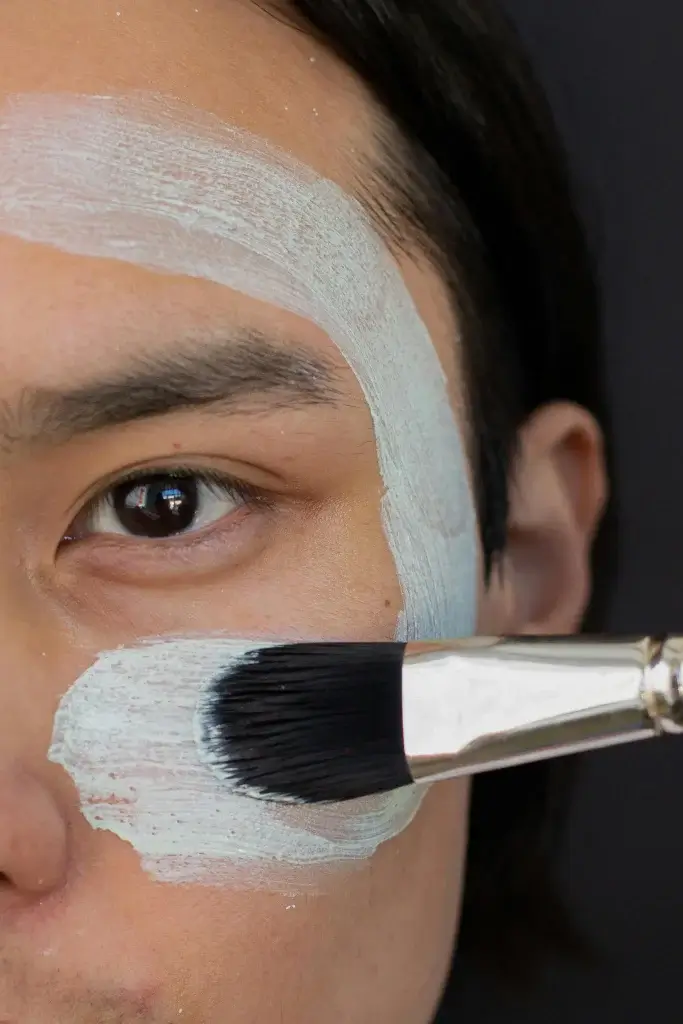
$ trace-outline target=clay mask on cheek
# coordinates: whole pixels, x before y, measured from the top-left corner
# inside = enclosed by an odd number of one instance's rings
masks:
[[[395,631],[398,639],[444,638],[470,633],[474,629],[476,601],[476,538],[474,513],[460,433],[449,403],[445,376],[429,336],[395,264],[358,204],[339,188],[259,138],[163,98],[139,96],[92,97],[30,95],[15,98],[0,115],[0,231],[78,255],[119,259],[156,271],[207,279],[311,320],[327,332],[357,376],[372,415],[379,466],[385,488],[382,510],[383,523],[405,603]],[[416,792],[382,798],[403,803],[384,839],[407,825],[419,801]],[[75,698],[91,692],[88,673],[66,697],[59,716],[84,714],[86,705]],[[171,689],[146,709],[152,730]],[[104,827],[119,828],[103,804]],[[105,758],[102,736],[93,737]],[[157,857],[156,872],[163,877],[163,866]],[[254,807],[254,821],[264,812]]]
[[[335,866],[355,867],[367,860],[382,842],[398,833],[412,820],[420,801],[410,790],[329,807],[322,812],[314,808],[272,806],[232,792],[200,755],[200,698],[210,682],[259,644],[204,635],[194,638],[169,638],[146,642],[132,648],[103,653],[65,696],[57,712],[49,759],[65,767],[78,787],[83,813],[94,828],[112,831],[135,847],[147,872],[166,882],[257,887],[289,893],[324,888],[326,870]]]

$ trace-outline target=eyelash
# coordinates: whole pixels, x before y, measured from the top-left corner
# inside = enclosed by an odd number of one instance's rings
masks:
[[[273,502],[267,493],[231,475],[214,470],[188,465],[165,466],[151,466],[134,470],[116,479],[104,490],[100,492],[87,502],[75,518],[63,539],[63,543],[72,544],[85,538],[78,536],[79,531],[75,524],[82,524],[81,528],[87,536],[98,536],[93,533],[88,533],[88,528],[98,511],[106,507],[113,508],[115,491],[128,485],[132,486],[158,476],[181,481],[191,479],[202,485],[211,488],[240,503],[237,508],[247,510],[257,505],[263,508],[272,508]],[[188,536],[188,531],[169,538],[171,542]],[[191,532],[194,538],[202,531]]]

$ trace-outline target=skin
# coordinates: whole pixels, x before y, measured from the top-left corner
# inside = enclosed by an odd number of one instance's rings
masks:
[[[154,275],[133,266],[74,257],[0,235],[0,405],[16,403],[23,388],[67,388],[119,366],[136,351],[164,351],[184,332],[209,333],[245,323],[323,355],[336,367],[345,401],[337,408],[222,414],[190,411],[97,432],[63,444],[43,441],[0,449],[0,811],[0,1019],[17,1024],[91,1024],[183,1021],[194,1024],[265,1022],[428,1022],[440,992],[456,932],[466,836],[468,785],[462,781],[435,786],[412,825],[358,871],[331,874],[324,895],[287,899],[275,894],[155,884],[142,870],[134,850],[110,833],[91,831],[78,809],[78,797],[66,773],[45,759],[58,700],[101,649],[154,633],[223,628],[233,635],[297,632],[365,639],[391,638],[402,599],[379,519],[380,481],[369,414],[355,380],[331,340],[310,323],[205,282]],[[350,190],[363,156],[372,155],[373,106],[351,74],[305,37],[250,4],[221,0],[142,0],[107,3],[6,2],[0,15],[0,97],[30,91],[97,93],[147,89],[170,94],[265,137]],[[501,568],[488,588],[480,581],[480,632],[567,632],[576,628],[589,591],[588,552],[606,492],[599,432],[585,411],[566,405],[541,409],[524,429],[513,481],[510,539]],[[233,475],[273,495],[273,505],[238,509],[228,501],[206,544],[147,542],[86,531],[78,510],[132,463],[139,467],[189,463]],[[398,262],[447,372],[455,411],[462,418],[462,386],[453,339],[457,328],[438,275],[416,256],[401,255]],[[75,544],[61,543],[74,521],[83,528]]]

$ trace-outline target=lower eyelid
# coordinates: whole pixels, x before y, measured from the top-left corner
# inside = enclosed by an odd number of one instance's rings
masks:
[[[167,537],[157,538],[137,537],[123,533],[105,532],[90,532],[80,536],[65,536],[64,541],[75,542],[91,547],[98,545],[128,550],[132,548],[136,550],[153,548],[167,551],[184,546],[190,548],[200,545],[211,532],[222,530],[231,531],[238,528],[243,519],[255,509],[256,502],[243,501],[239,506],[209,524],[196,530],[190,530]]]
[[[247,560],[255,559],[270,541],[269,523],[256,509],[243,506],[231,515],[200,531],[163,540],[141,540],[113,535],[94,535],[77,544],[64,545],[62,553],[68,560],[69,576],[76,572],[81,586],[87,576],[100,577],[106,581],[135,585],[153,586],[156,581],[165,584],[172,580],[187,581],[229,572]]]

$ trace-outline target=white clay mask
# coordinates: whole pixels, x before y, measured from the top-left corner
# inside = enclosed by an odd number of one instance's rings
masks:
[[[0,113],[0,232],[80,255],[118,259],[158,271],[206,279],[311,320],[328,334],[357,376],[372,415],[380,470],[385,486],[383,521],[405,601],[397,639],[451,638],[474,630],[476,601],[476,548],[475,519],[460,431],[450,406],[445,376],[427,330],[390,255],[358,203],[332,183],[259,138],[171,100],[152,96],[83,97],[30,95],[15,97]]]
[[[206,279],[310,320],[325,331],[354,371],[372,414],[379,467],[385,488],[381,515],[405,605],[396,626],[396,639],[442,639],[473,632],[476,606],[476,527],[463,447],[439,359],[396,265],[359,204],[337,186],[259,138],[166,98],[140,95],[107,97],[34,94],[16,97],[0,111],[0,232],[85,257],[117,259],[158,272]],[[279,886],[270,868],[360,861],[407,825],[421,800],[415,790],[377,798],[370,808],[292,811],[298,818],[231,794],[206,772],[189,738],[199,681],[196,665],[218,656],[212,639],[153,651],[147,647],[104,655],[68,692],[59,711],[51,757],[65,766],[80,788],[84,813],[95,827],[107,828],[131,842],[157,877],[170,881],[215,879],[216,864],[252,867],[254,879],[268,866],[268,885]],[[135,813],[107,800],[113,788],[140,787]],[[192,781],[201,780],[201,800]]]
[[[57,713],[49,758],[66,768],[78,787],[83,813],[93,828],[110,830],[136,847],[144,868],[158,879],[169,882],[270,888],[287,893],[318,888],[330,866],[356,867],[371,857],[381,843],[399,833],[411,820],[419,806],[415,793],[408,790],[325,808],[279,807],[233,793],[201,754],[200,721],[202,699],[210,683],[254,648],[266,645],[206,636],[145,642],[136,647],[104,653],[67,693]]]

